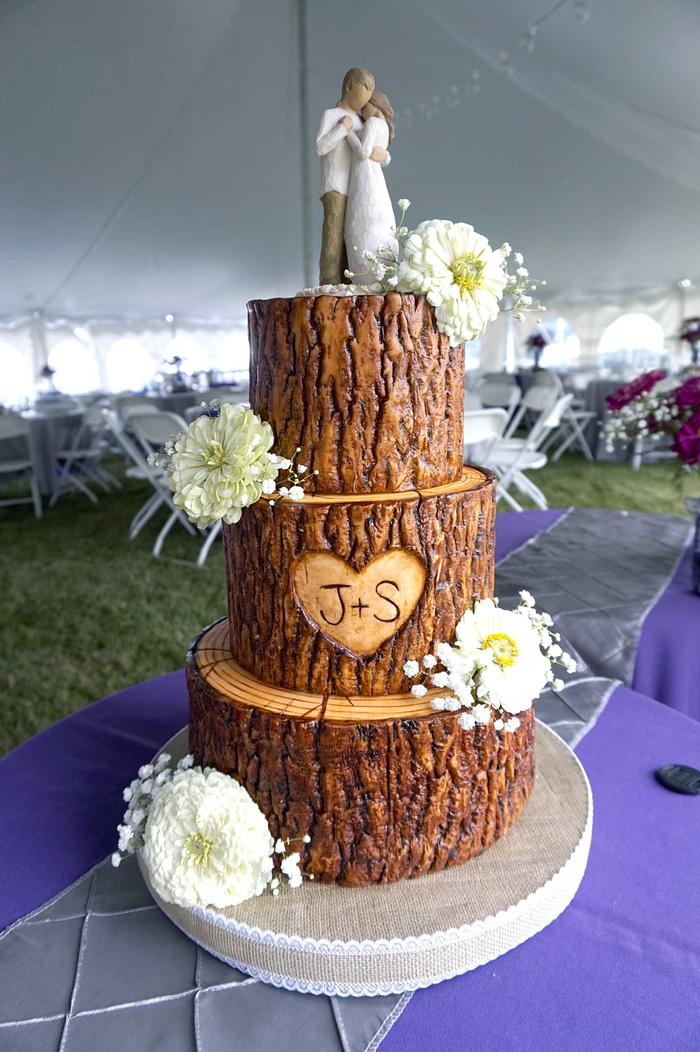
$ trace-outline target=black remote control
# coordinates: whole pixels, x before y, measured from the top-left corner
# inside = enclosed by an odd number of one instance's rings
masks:
[[[700,770],[688,766],[677,764],[668,764],[655,771],[657,780],[669,790],[688,795],[700,795]]]

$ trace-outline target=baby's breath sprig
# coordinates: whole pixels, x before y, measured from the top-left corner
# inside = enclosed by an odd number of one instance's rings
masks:
[[[675,399],[675,389],[659,392],[654,390],[642,394],[620,408],[609,412],[599,434],[605,443],[606,452],[612,452],[616,445],[624,446],[638,439],[649,439],[654,442],[658,442],[666,436],[672,436],[678,431],[682,424],[680,411]]]
[[[123,791],[123,800],[127,804],[122,823],[117,826],[118,840],[118,849],[111,856],[112,865],[117,868],[124,858],[135,853],[143,844],[143,837],[150,807],[159,794],[163,786],[171,780],[176,771],[189,770],[194,764],[194,756],[188,755],[179,760],[175,768],[171,767],[171,756],[164,751],[151,763],[143,765],[139,768],[137,776]]]
[[[297,446],[291,458],[278,457],[274,454],[274,461],[279,470],[286,473],[283,486],[278,484],[278,478],[263,485],[263,493],[269,495],[269,505],[274,508],[277,499],[286,498],[295,501],[302,500],[305,494],[304,486],[314,477],[319,474],[318,469],[312,470],[306,465],[298,463],[298,458],[302,448]]]
[[[513,252],[511,247],[506,241],[501,247],[504,257],[508,260],[512,253],[512,263],[516,269],[512,272],[506,269],[506,283],[503,295],[509,298],[510,304],[500,308],[504,311],[511,311],[515,320],[523,321],[526,312],[543,312],[547,309],[535,296],[538,290],[546,286],[546,281],[533,279],[524,265],[524,260],[522,254],[518,252]]]
[[[274,847],[274,854],[283,856],[279,864],[280,875],[273,877],[270,886],[273,896],[278,896],[285,880],[291,889],[302,885],[304,875],[311,880],[315,879],[313,874],[304,873],[300,867],[300,852],[295,850],[289,851],[292,845],[300,841],[308,845],[311,841],[310,834],[305,834],[301,837],[288,837],[284,839],[278,838]]]

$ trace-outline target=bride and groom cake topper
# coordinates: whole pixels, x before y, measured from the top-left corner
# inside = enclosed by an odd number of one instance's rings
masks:
[[[394,213],[382,169],[391,162],[388,146],[393,137],[393,109],[386,95],[376,90],[373,75],[365,69],[352,68],[344,75],[340,99],[336,106],[323,111],[316,139],[316,151],[321,159],[321,197],[324,212],[320,261],[320,286],[347,283],[346,271],[350,271],[354,281],[361,281],[368,277],[365,253],[396,246]]]

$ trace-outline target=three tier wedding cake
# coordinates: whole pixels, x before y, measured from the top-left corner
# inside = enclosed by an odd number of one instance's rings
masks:
[[[445,692],[437,687],[414,694],[404,668],[453,638],[458,622],[475,600],[493,596],[495,483],[490,472],[462,465],[464,350],[438,331],[433,308],[420,296],[392,293],[385,295],[275,299],[250,303],[250,407],[272,426],[279,454],[298,457],[312,472],[312,486],[298,499],[260,500],[224,530],[229,617],[202,633],[189,654],[190,746],[196,762],[235,776],[266,815],[273,837],[303,843],[301,868],[321,880],[357,885],[392,881],[462,863],[501,836],[522,810],[534,781],[533,710],[523,712],[518,729],[504,734],[491,723],[463,729],[457,712],[434,711],[430,700]]]

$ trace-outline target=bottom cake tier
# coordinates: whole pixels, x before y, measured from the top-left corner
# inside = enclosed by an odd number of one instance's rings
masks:
[[[229,648],[225,619],[205,630],[194,643],[186,661],[190,705],[190,747],[196,762],[233,776],[246,788],[268,819],[272,836],[290,840],[293,848],[300,851],[302,869],[318,880],[356,886],[390,882],[448,868],[482,852],[507,831],[526,803],[534,781],[534,709],[521,714],[519,728],[513,732],[496,731],[493,724],[462,730],[456,714],[432,711],[429,694],[420,699],[407,694],[365,697],[321,696],[281,690],[260,682],[237,665]]]

